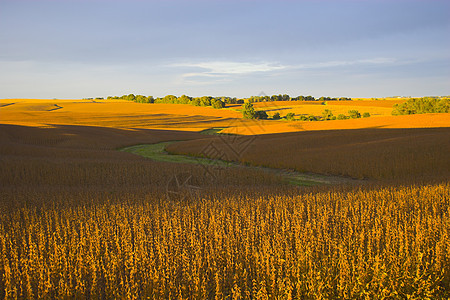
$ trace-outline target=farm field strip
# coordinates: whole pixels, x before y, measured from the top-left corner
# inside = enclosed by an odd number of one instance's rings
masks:
[[[405,115],[399,116],[381,116],[365,118],[341,120],[321,121],[307,122],[309,121],[281,121],[263,120],[256,122],[248,122],[241,126],[225,128],[221,133],[229,133],[245,135],[254,135],[258,134],[263,135],[267,134],[293,132],[318,131],[353,129],[374,129],[427,128],[446,128],[450,127],[450,113],[441,113],[439,114]]]
[[[327,109],[333,111],[331,112],[335,115],[343,114],[348,115],[348,110],[357,110],[361,113],[368,112],[372,116],[390,116],[392,111],[392,107],[361,106],[357,106],[350,103],[345,103],[348,105],[336,105],[333,103],[325,105],[303,105],[299,104],[295,105],[277,106],[273,106],[269,104],[266,106],[255,105],[255,108],[265,110],[270,116],[277,112],[282,116],[288,113],[293,113],[297,116],[302,115],[311,115],[321,116],[323,111]]]

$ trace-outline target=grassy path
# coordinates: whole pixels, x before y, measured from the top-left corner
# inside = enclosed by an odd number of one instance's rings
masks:
[[[153,144],[136,145],[120,149],[122,151],[142,156],[156,161],[176,163],[194,164],[213,165],[218,165],[226,167],[249,168],[258,169],[267,172],[273,173],[282,177],[289,184],[300,186],[309,186],[327,184],[338,184],[361,183],[365,181],[355,179],[337,176],[327,176],[318,174],[297,172],[288,170],[244,165],[233,162],[229,162],[221,160],[216,160],[191,156],[170,154],[165,151],[165,147],[178,141],[170,141]]]

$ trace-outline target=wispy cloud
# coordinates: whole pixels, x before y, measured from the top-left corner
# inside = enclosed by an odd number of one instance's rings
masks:
[[[379,65],[392,64],[396,62],[396,60],[391,58],[373,58],[369,59],[354,60],[340,61],[334,61],[318,62],[307,64],[302,64],[291,67],[294,69],[312,69],[329,68],[346,66],[361,65]]]
[[[266,62],[260,63],[236,62],[228,61],[215,61],[191,63],[177,63],[168,65],[171,67],[175,67],[190,68],[189,72],[182,73],[183,78],[202,77],[208,77],[216,79],[230,75],[245,75],[255,73],[265,73],[277,71],[290,70],[316,69],[325,68],[330,68],[357,65],[370,65],[391,64],[396,62],[396,60],[389,58],[370,58],[372,59],[367,59],[348,61],[330,61],[309,63],[305,64],[289,65],[284,65],[277,63],[270,63]],[[193,67],[195,71],[192,70]]]
[[[354,60],[326,61],[301,64],[284,65],[276,62],[263,62],[259,63],[241,62],[226,61],[188,62],[170,64],[166,66],[174,68],[180,68],[179,80],[184,83],[200,85],[206,85],[223,82],[230,82],[234,80],[238,77],[260,74],[265,74],[270,76],[283,74],[285,72],[299,72],[311,70],[330,69],[342,67],[377,65],[386,65],[400,63],[396,59],[380,57],[378,58],[373,58]]]
[[[229,62],[231,61],[213,61],[209,62],[189,63],[184,63],[172,64],[168,66],[175,67],[180,67],[200,69],[193,72],[188,72],[181,75],[185,78],[196,77],[202,76],[203,77],[211,77],[216,78],[225,76],[230,75],[242,75],[254,73],[259,72],[267,72],[281,70],[285,69],[288,67],[277,64],[265,63]]]

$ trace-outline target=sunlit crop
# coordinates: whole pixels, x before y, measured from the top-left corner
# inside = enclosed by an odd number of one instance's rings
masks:
[[[52,116],[61,109],[41,114],[29,111],[30,119],[37,127],[0,124],[0,298],[9,299],[86,299],[372,299],[376,298],[445,299],[450,297],[450,191],[448,176],[448,128],[400,129],[372,129],[344,131],[317,131],[258,136],[241,155],[241,161],[250,165],[263,165],[364,178],[363,184],[304,187],[287,185],[276,173],[256,167],[238,167],[216,170],[214,179],[199,165],[158,162],[117,150],[126,146],[183,140],[168,147],[173,151],[200,154],[206,143],[224,143],[224,136],[214,136],[174,129],[179,125],[172,124],[171,131],[117,127],[146,120],[125,110],[122,116],[100,112],[84,112],[80,105],[72,123],[102,124],[106,127],[71,125],[70,113]],[[181,174],[188,178],[191,189],[180,197],[173,196],[170,183]],[[10,111],[6,117],[9,123],[19,122],[27,113]],[[200,115],[191,117],[199,130],[213,116]],[[117,109],[118,104],[105,104],[105,111]],[[130,122],[123,116],[129,113],[135,120]],[[112,126],[106,126],[109,116]]]
[[[423,298],[448,297],[450,289],[450,236],[448,183],[422,186],[401,186],[393,188],[335,190],[310,193],[297,193],[288,188],[275,194],[268,189],[246,190],[232,189],[226,192],[212,189],[185,203],[171,203],[160,193],[113,195],[104,200],[87,191],[80,196],[64,193],[55,201],[54,194],[18,194],[17,198],[35,197],[41,203],[41,207],[26,205],[2,212],[0,227],[0,273],[3,279],[0,283],[1,295],[6,298],[58,298],[71,297],[195,299],[218,298],[287,298],[362,298],[399,297]],[[79,197],[90,197],[88,201]]]

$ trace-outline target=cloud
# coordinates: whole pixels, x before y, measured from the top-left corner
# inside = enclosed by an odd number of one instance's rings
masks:
[[[319,62],[308,64],[303,64],[295,66],[292,66],[292,68],[297,69],[312,69],[329,68],[345,66],[360,65],[378,65],[382,64],[382,65],[395,63],[396,61],[395,59],[389,58],[370,58],[372,59],[367,59],[347,61],[333,61]]]
[[[267,62],[257,63],[244,62],[222,61],[195,62],[191,63],[177,63],[166,65],[170,67],[182,68],[181,77],[185,82],[205,84],[215,82],[228,82],[236,76],[245,75],[249,75],[259,73],[268,73],[288,71],[297,71],[317,69],[323,69],[350,66],[365,65],[382,65],[396,63],[396,60],[389,58],[371,58],[369,59],[338,61],[328,61],[303,64],[283,65],[275,62],[271,63]],[[183,72],[186,68],[189,71]]]
[[[285,69],[287,67],[278,64],[268,63],[252,63],[242,62],[220,61],[210,61],[212,62],[186,63],[171,64],[170,67],[179,67],[198,68],[203,70],[199,72],[190,72],[183,75],[188,77],[194,75],[196,76],[200,74],[204,76],[236,75],[243,74],[248,74],[258,72],[267,72]]]

